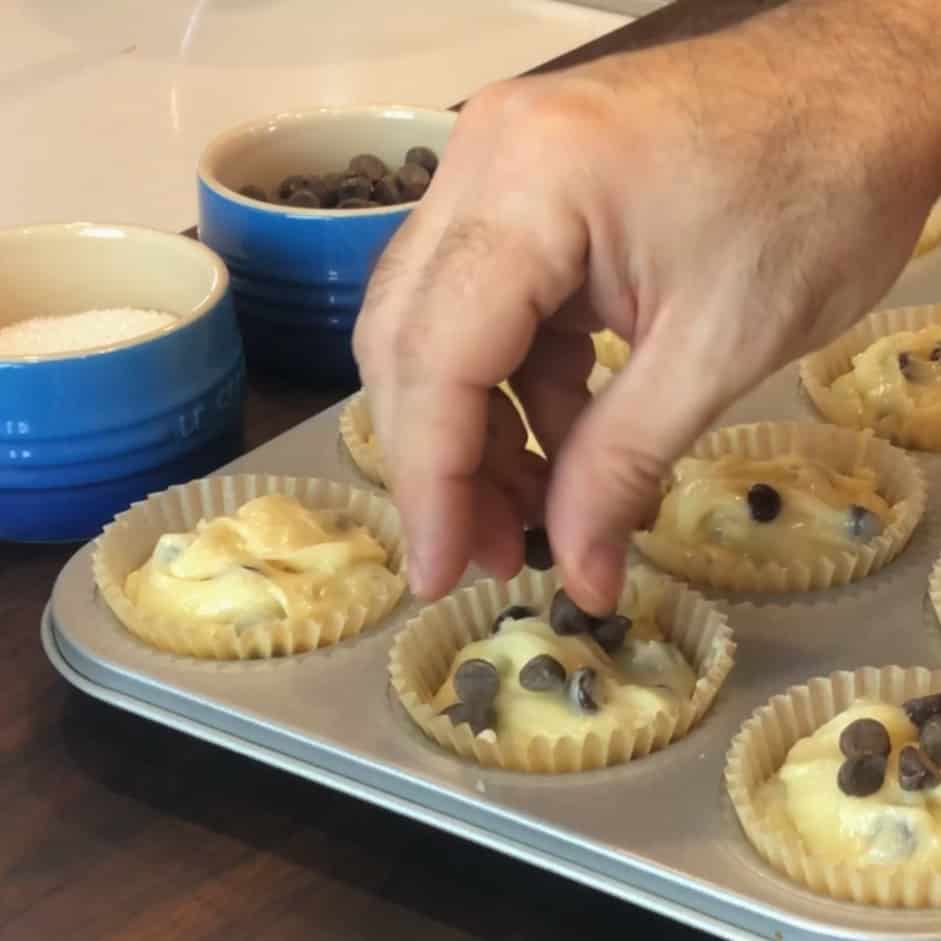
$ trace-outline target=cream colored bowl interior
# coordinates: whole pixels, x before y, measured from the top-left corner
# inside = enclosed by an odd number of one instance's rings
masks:
[[[154,310],[177,315],[181,326],[205,312],[219,300],[228,286],[228,275],[222,261],[211,250],[193,240],[182,236],[134,227],[79,223],[71,224],[27,226],[0,231],[0,327],[28,318],[62,316],[92,309],[131,308]],[[6,355],[1,359],[9,361],[63,358],[61,354],[38,357]],[[121,344],[109,345],[107,349],[131,345],[147,337],[139,337]],[[103,349],[93,347],[65,356],[84,355]]]

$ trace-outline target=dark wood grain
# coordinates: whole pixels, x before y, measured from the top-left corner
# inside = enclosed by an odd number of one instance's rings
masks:
[[[559,941],[626,934],[637,938],[693,939],[698,934],[499,856],[113,709],[70,689],[45,661],[38,639],[39,620],[55,577],[75,547],[0,545],[0,941],[262,941],[392,939],[415,941]],[[545,65],[552,69],[603,54],[702,32],[777,4],[771,0],[683,0],[675,5]],[[327,406],[335,399],[257,376],[250,383],[247,417],[249,447],[255,447]]]

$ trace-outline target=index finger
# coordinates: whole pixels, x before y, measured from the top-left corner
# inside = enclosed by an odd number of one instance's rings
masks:
[[[464,572],[470,556],[475,504],[475,478],[483,458],[489,390],[522,363],[547,302],[533,286],[550,280],[525,238],[482,219],[453,220],[427,261],[419,255],[409,262],[393,256],[388,270],[377,269],[379,290],[370,292],[356,338],[356,355],[375,407],[374,422],[388,463],[395,498],[400,510],[410,550],[410,576],[414,593],[433,600],[448,591]],[[416,284],[405,273],[419,265],[423,276]]]

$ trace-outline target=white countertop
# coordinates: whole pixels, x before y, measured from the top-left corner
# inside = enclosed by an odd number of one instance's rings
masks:
[[[625,16],[548,0],[341,0],[99,0],[0,0],[0,225],[84,219],[135,223],[178,231],[196,221],[194,166],[204,143],[221,128],[267,113],[324,104],[383,103],[446,106],[462,99],[488,81],[521,72],[624,24]]]

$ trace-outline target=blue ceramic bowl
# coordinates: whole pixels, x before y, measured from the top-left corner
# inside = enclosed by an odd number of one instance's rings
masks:
[[[453,112],[394,107],[361,107],[357,108],[323,108],[308,112],[280,114],[239,127],[214,139],[203,154],[198,172],[200,238],[223,257],[232,277],[233,292],[249,365],[302,379],[311,385],[326,388],[356,386],[358,377],[351,349],[351,335],[372,267],[388,241],[410,210],[412,204],[355,211],[301,209],[247,199],[237,192],[250,182],[272,193],[282,179],[293,174],[343,171],[353,156],[368,152],[380,156],[392,169],[399,166],[410,146],[427,145],[441,156],[456,117]]]
[[[0,541],[68,541],[92,538],[113,515],[147,494],[210,472],[240,453],[242,432],[243,356],[224,263],[206,247],[185,237],[130,227],[79,223],[0,230],[0,327],[35,316],[59,316],[94,309],[137,308],[177,314],[179,325],[127,342],[56,355],[0,354]]]

